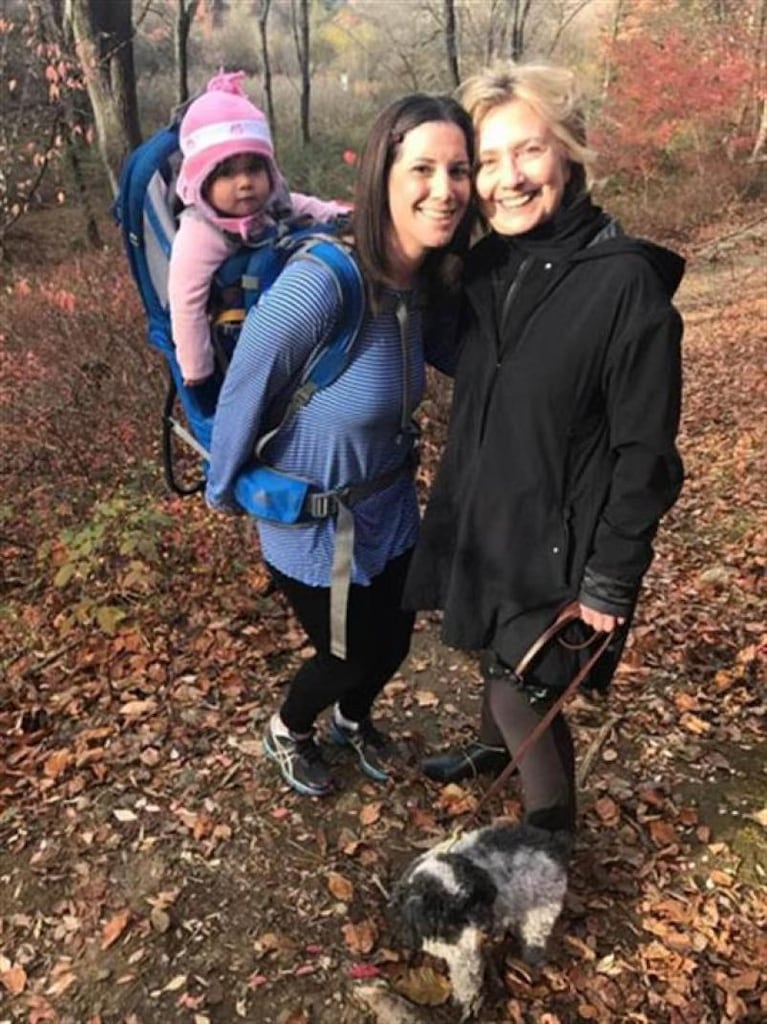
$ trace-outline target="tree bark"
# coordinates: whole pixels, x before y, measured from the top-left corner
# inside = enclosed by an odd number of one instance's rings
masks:
[[[454,89],[460,84],[460,76],[457,45],[456,22],[454,0],[444,0],[445,37],[449,75]]]
[[[179,105],[185,103],[189,97],[188,70],[188,41],[191,28],[197,9],[199,0],[177,0],[176,19],[174,29],[174,42],[177,85],[177,101]]]
[[[530,9],[532,0],[513,0],[512,7],[512,28],[510,54],[512,60],[517,61],[521,59],[524,53],[525,41],[525,32],[526,24]]]
[[[78,128],[83,129],[83,119],[73,103],[71,91],[64,89],[60,101],[62,107],[61,130],[66,140],[65,155],[82,219],[83,227],[89,246],[97,249],[103,246],[93,205],[86,182],[80,152],[81,140],[78,136]],[[54,42],[64,53],[67,48],[66,28],[61,0],[49,0],[47,7],[41,2],[36,3],[40,37],[42,42],[47,43]]]
[[[305,147],[311,142],[310,119],[311,78],[310,71],[310,38],[309,15],[309,0],[298,0],[298,12],[296,12],[296,0],[292,0],[291,6],[294,38],[300,73],[301,82],[300,103],[300,119],[302,143]]]
[[[271,66],[268,42],[268,21],[271,5],[271,0],[260,0],[258,10],[258,23],[263,73],[263,89],[267,116],[271,131],[273,142],[276,147],[276,138],[277,130],[274,107]]]
[[[132,0],[66,0],[66,15],[83,73],[94,116],[99,149],[106,168],[112,190],[116,192],[120,168],[127,154],[141,142],[132,45]]]
[[[601,94],[601,102],[604,104],[606,102],[612,82],[614,70],[613,65],[613,49],[617,40],[620,30],[621,22],[624,11],[624,0],[616,0],[611,28],[610,39],[609,43],[606,49],[606,55]]]
[[[767,156],[767,98],[762,100],[762,112],[754,146],[749,158],[750,162],[756,162],[764,160]]]
[[[754,61],[756,68],[756,95],[758,123],[754,145],[750,157],[750,161],[755,162],[765,159],[767,155],[767,95],[765,95],[765,83],[767,79],[767,56],[765,52],[765,39],[767,35],[767,0],[759,0],[758,6],[754,13],[754,20],[753,24],[755,41],[754,52]],[[758,112],[758,104],[761,104],[761,116]]]

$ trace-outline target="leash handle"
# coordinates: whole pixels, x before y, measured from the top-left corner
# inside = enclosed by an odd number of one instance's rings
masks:
[[[473,813],[472,818],[477,818],[481,808],[493,795],[499,791],[532,747],[546,730],[559,712],[590,672],[610,644],[615,631],[611,630],[603,635],[602,639],[586,662],[576,674],[557,700],[548,710],[541,720],[522,742],[512,759],[482,797]],[[579,617],[578,603],[572,603],[562,610],[552,624],[544,630],[523,655],[513,670],[519,681],[524,678],[524,674],[537,654],[570,623]],[[590,646],[600,634],[595,632],[583,646]]]

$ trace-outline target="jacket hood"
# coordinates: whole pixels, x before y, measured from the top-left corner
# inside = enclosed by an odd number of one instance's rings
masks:
[[[585,248],[580,250],[571,257],[572,262],[601,259],[617,255],[632,254],[639,255],[650,263],[667,292],[669,299],[675,294],[684,275],[685,261],[679,254],[655,243],[623,234],[617,221],[611,220]]]
[[[292,213],[292,204],[286,183],[281,175],[277,173],[276,184],[262,209],[251,215],[241,218],[223,216],[214,209],[200,193],[191,205],[207,220],[220,230],[246,241],[253,238],[270,225],[289,218]]]
[[[563,208],[553,221],[533,231],[517,236],[503,236],[491,230],[475,244],[471,250],[465,266],[465,282],[470,289],[491,274],[506,266],[515,267],[526,256],[571,263],[629,254],[639,255],[651,265],[671,299],[684,276],[685,260],[676,253],[652,242],[625,234],[619,222],[593,204],[588,195],[579,198],[567,208]]]

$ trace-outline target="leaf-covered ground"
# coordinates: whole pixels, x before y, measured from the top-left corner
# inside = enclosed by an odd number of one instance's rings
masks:
[[[407,961],[385,916],[386,894],[404,863],[466,819],[485,783],[443,789],[419,777],[414,766],[421,752],[472,734],[481,690],[474,662],[440,646],[436,620],[423,618],[410,659],[381,702],[381,713],[410,757],[399,779],[385,788],[363,781],[353,763],[338,755],[339,795],[321,802],[298,798],[281,785],[260,751],[260,737],[290,671],[308,651],[280,599],[266,594],[249,524],[208,514],[198,499],[169,499],[158,478],[155,429],[161,401],[161,370],[142,342],[142,316],[115,250],[38,271],[17,267],[3,294],[11,326],[0,334],[3,495],[0,504],[3,561],[0,684],[0,1024],[235,1024],[386,1024],[407,1019],[403,994],[412,999],[412,1021],[457,1021],[440,961]],[[764,225],[722,241],[697,239],[679,302],[686,319],[686,397],[682,445],[689,476],[683,498],[665,523],[630,648],[606,702],[577,698],[572,709],[580,756],[581,820],[570,891],[545,967],[533,973],[516,960],[513,942],[496,948],[482,1022],[698,1024],[762,1020],[767,1012],[765,700],[759,661],[764,654],[765,485],[758,466],[764,451]],[[432,401],[425,477],[432,468],[442,409]],[[490,813],[520,813],[513,785]],[[368,993],[371,979],[381,979],[398,1003]]]

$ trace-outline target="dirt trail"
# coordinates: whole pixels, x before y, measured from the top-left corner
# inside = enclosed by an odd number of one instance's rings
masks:
[[[7,651],[0,701],[5,757],[0,786],[0,1024],[236,1024],[374,1024],[352,993],[357,980],[377,975],[395,986],[420,982],[419,998],[443,1003],[413,1012],[436,1024],[458,1020],[438,975],[411,971],[385,917],[385,894],[404,862],[466,816],[486,783],[443,789],[419,777],[415,765],[422,752],[473,734],[481,690],[474,660],[440,645],[436,617],[423,617],[407,667],[389,687],[380,708],[410,757],[400,778],[383,788],[363,780],[352,762],[337,754],[341,792],[327,801],[302,800],[277,783],[259,739],[302,641],[277,600],[252,598],[259,572],[242,557],[243,526],[213,524],[204,510],[168,501],[150,528],[168,541],[157,553],[114,554],[93,537],[92,587],[134,572],[126,616],[110,635],[89,620],[62,625],[84,593],[71,581],[56,587],[27,536],[85,524],[70,521],[66,494],[51,502],[52,484],[45,490],[52,520],[38,519],[36,496],[2,507],[9,559],[0,629]],[[767,417],[760,382],[765,306],[763,231],[693,265],[678,300],[686,319],[686,407],[682,443],[689,476],[683,498],[664,526],[632,643],[606,703],[578,697],[571,710],[584,777],[579,835],[566,911],[557,928],[549,965],[533,975],[515,959],[513,944],[494,951],[496,970],[481,1023],[569,1024],[579,1021],[696,1024],[764,1020],[767,787],[764,694],[756,673],[764,646],[764,481],[756,471]],[[492,813],[519,813],[514,785]],[[141,535],[142,526],[121,508],[119,522]]]

